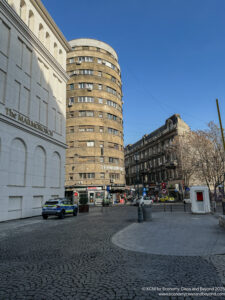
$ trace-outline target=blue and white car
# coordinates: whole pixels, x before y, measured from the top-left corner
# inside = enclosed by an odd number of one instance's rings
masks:
[[[49,217],[47,216],[55,215],[62,219],[64,218],[66,214],[73,214],[73,216],[76,216],[78,211],[78,207],[77,204],[73,204],[71,201],[71,200],[64,198],[54,198],[56,199],[51,199],[45,202],[45,204],[42,208],[42,215],[43,219],[47,219]]]

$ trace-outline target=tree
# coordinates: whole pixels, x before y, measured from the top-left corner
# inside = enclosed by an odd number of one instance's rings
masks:
[[[213,191],[216,200],[216,191],[219,186],[224,186],[225,176],[225,156],[219,128],[214,122],[209,122],[207,130],[187,131],[182,134],[175,137],[172,143],[167,150],[168,155],[172,155],[177,157],[178,164],[177,166],[181,173],[181,176],[184,181],[184,185],[189,187],[190,184],[206,184],[211,192]]]
[[[175,156],[177,160],[177,166],[179,170],[182,175],[182,177],[185,186],[189,186],[190,180],[196,171],[196,153],[195,155],[196,150],[193,146],[192,144],[193,136],[193,132],[189,131],[185,131],[182,135],[176,135],[172,143],[168,148],[167,150],[167,154]]]
[[[211,192],[213,188],[215,200],[216,198],[216,190],[219,185],[224,185],[225,167],[225,156],[219,128],[214,122],[209,122],[207,130],[197,130],[193,136],[193,147],[195,148],[197,156],[196,159],[196,170],[201,178],[205,181]]]

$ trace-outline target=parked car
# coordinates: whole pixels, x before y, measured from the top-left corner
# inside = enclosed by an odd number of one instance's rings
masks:
[[[45,204],[42,208],[42,215],[43,219],[47,219],[49,215],[55,215],[62,219],[64,218],[66,214],[73,214],[73,216],[76,216],[77,214],[78,208],[77,204],[73,204],[71,200],[64,198],[54,198],[56,199],[51,199],[45,202]]]
[[[189,198],[187,198],[183,200],[184,204],[186,204],[191,203],[191,199]]]
[[[136,206],[140,205],[139,204],[139,202],[140,198],[136,197],[132,200],[131,205]]]
[[[148,205],[153,204],[153,199],[151,199],[151,197],[146,196],[142,196],[139,200],[138,204],[142,205],[145,204],[143,205]]]
[[[163,196],[165,197],[160,197],[159,200],[161,202],[174,202],[175,200],[175,198],[170,196]]]

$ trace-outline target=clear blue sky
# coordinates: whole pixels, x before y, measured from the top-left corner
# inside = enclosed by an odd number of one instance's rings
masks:
[[[124,110],[124,144],[134,143],[144,135],[163,125],[166,119],[175,113],[179,113],[192,129],[204,129],[209,121],[213,120],[218,123],[215,99],[219,98],[221,112],[224,128],[225,125],[225,0],[219,0],[86,0],[81,1],[69,0],[59,1],[53,0],[41,0],[65,36],[68,40],[85,37],[98,39],[110,44],[118,54],[122,73]]]

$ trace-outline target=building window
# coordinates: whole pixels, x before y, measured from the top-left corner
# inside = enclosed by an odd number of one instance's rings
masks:
[[[103,118],[103,113],[101,111],[99,114],[99,118]]]
[[[79,83],[79,89],[86,89],[84,88],[89,89],[93,89],[93,83],[87,83],[81,82],[83,83]]]
[[[117,116],[116,116],[112,114],[108,113],[107,115],[108,119],[112,120],[117,121]]]
[[[104,161],[104,157],[100,157],[99,160],[102,164]]]
[[[92,97],[83,96],[79,96],[78,98],[78,102],[94,103],[92,102],[94,102],[94,98]]]
[[[74,84],[70,84],[69,87],[70,90],[74,90]]]
[[[94,128],[86,128],[86,131],[89,132],[94,132]]]
[[[120,111],[122,111],[121,107],[116,103],[110,100],[107,100],[106,104],[115,108],[119,110]]]
[[[98,71],[98,76],[102,77],[102,72],[100,71]]]
[[[78,57],[78,61],[81,62],[93,62],[93,57],[85,56],[81,56],[83,57]]]
[[[98,89],[101,90],[102,90],[102,84],[98,84]]]
[[[88,179],[95,178],[95,173],[79,173],[80,179]]]
[[[102,98],[98,98],[98,100],[99,104],[103,104],[103,99]]]
[[[105,132],[104,131],[103,127],[99,127],[99,132],[101,133]]]
[[[74,102],[74,97],[69,97],[69,105],[70,105],[74,104],[75,100]]]
[[[79,117],[93,117],[94,116],[94,112],[92,111],[79,111]]]
[[[93,117],[94,116],[94,112],[92,111],[86,111],[86,116],[89,117]]]
[[[119,164],[117,163],[119,163],[119,159],[118,158],[110,157],[109,158],[109,163]]]
[[[84,75],[93,75],[93,70],[87,69],[80,69],[79,72],[79,74]]]
[[[75,61],[75,59],[73,58],[69,58],[69,63],[74,63]]]
[[[105,173],[100,173],[100,178],[103,179],[105,178]]]
[[[94,147],[94,141],[88,141],[87,143],[87,147]]]
[[[119,133],[119,131],[115,129],[111,128],[108,128],[108,133],[115,135],[118,135]]]
[[[102,64],[100,63],[102,63],[102,59],[98,58],[98,63]]]
[[[120,178],[120,174],[116,173],[110,173],[109,175],[110,179],[119,179]]]
[[[116,78],[113,76],[111,76],[111,80],[115,83],[116,83]]]
[[[73,133],[74,131],[74,127],[69,127],[69,133]]]
[[[115,90],[112,88],[107,86],[106,88],[107,92],[112,93],[110,94],[116,95],[117,94],[116,90]]]

